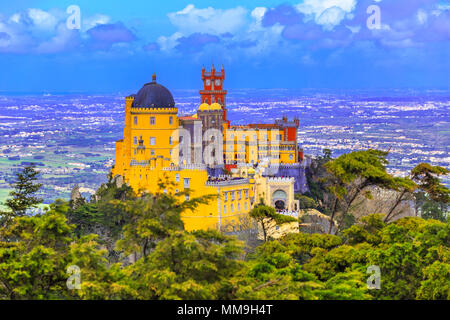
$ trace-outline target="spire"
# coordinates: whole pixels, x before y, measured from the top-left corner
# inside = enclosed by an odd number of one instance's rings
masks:
[[[152,81],[155,82],[156,82],[156,75],[154,72],[152,76]]]

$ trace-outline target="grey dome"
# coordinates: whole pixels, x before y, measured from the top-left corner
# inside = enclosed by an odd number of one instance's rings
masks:
[[[160,84],[156,83],[156,77],[157,76],[153,75],[153,81],[144,85],[139,91],[136,95],[133,103],[133,107],[140,108],[165,108],[174,107],[175,103],[172,95],[168,89]]]

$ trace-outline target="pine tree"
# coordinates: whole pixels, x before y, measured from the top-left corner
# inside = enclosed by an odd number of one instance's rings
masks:
[[[6,200],[5,206],[10,209],[10,213],[7,214],[12,217],[21,216],[25,215],[28,209],[32,208],[36,208],[38,204],[42,203],[43,199],[36,197],[36,193],[43,185],[35,182],[37,181],[39,172],[35,170],[34,166],[27,166],[21,171],[16,173],[16,181],[9,185],[14,189],[8,194],[12,197]]]

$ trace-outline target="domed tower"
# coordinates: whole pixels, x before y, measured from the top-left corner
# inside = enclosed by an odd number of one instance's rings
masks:
[[[126,98],[125,109],[125,123],[123,145],[123,170],[126,171],[127,167],[133,162],[145,162],[152,159],[161,158],[168,162],[178,164],[178,119],[177,115],[178,111],[171,93],[167,88],[156,82],[156,75],[153,73],[152,82],[147,83],[140,89],[136,95],[132,95]],[[118,161],[116,145],[116,165]]]

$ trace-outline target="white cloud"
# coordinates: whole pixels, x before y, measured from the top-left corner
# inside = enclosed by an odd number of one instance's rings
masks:
[[[4,17],[0,15],[0,52],[17,53],[26,53],[49,54],[72,50],[80,46],[80,36],[85,35],[85,31],[99,24],[105,24],[110,22],[110,18],[106,15],[98,14],[82,18],[83,24],[81,30],[69,30],[66,25],[66,21],[68,16],[65,11],[57,8],[46,11],[34,8],[30,8],[15,13],[8,17]]]
[[[163,51],[169,51],[173,49],[178,43],[178,41],[176,41],[184,35],[179,32],[177,32],[168,37],[162,36],[159,37],[157,41],[158,44],[160,49]]]
[[[198,32],[207,33],[217,35],[229,32],[233,33],[237,31],[245,25],[247,16],[247,11],[245,8],[239,7],[223,10],[210,7],[202,9],[196,8],[194,5],[190,4],[183,9],[182,11],[167,14],[172,24],[176,26],[184,35],[187,35]]]
[[[257,7],[251,12],[251,16],[258,22],[262,22],[261,21],[267,11],[267,8],[263,7]]]
[[[304,2],[295,6],[298,11],[306,15],[308,19],[313,20],[317,23],[323,25],[329,29],[339,24],[343,19],[352,17],[351,13],[355,8],[358,0],[305,0]]]
[[[28,16],[32,21],[35,26],[40,29],[47,30],[52,30],[56,27],[57,23],[57,18],[48,12],[38,9],[30,8],[32,9],[28,9]]]
[[[334,7],[329,8],[324,11],[316,18],[316,22],[321,25],[322,25],[327,29],[331,29],[335,26],[339,24],[346,16],[346,12],[339,7],[334,6]]]
[[[82,30],[85,31],[86,31],[98,25],[105,24],[107,24],[111,22],[111,18],[109,16],[101,14],[96,14],[96,15],[82,19]]]
[[[78,30],[70,30],[67,28],[65,23],[60,23],[57,28],[57,34],[49,40],[41,43],[39,45],[36,49],[36,53],[43,53],[45,54],[62,52],[68,49],[76,47],[79,43]]]

